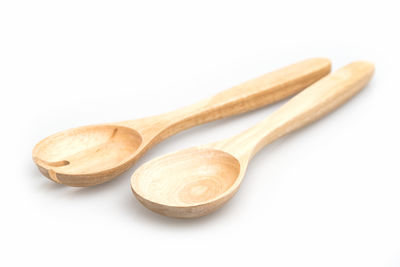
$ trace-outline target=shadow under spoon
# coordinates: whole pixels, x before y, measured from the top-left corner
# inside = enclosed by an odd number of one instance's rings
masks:
[[[369,81],[372,77],[374,70],[373,64],[366,62],[354,62],[332,73],[309,87],[294,97],[275,112],[257,125],[239,134],[228,139],[202,146],[187,149],[156,158],[144,164],[136,170],[131,179],[131,186],[134,194],[144,206],[158,213],[168,216],[186,218],[203,216],[217,209],[233,196],[240,186],[250,160],[261,148],[279,138],[320,118],[341,105],[361,90]]]
[[[139,119],[106,124],[81,127],[61,132],[48,137],[37,144],[33,150],[33,159],[43,175],[58,183],[74,186],[90,186],[103,183],[112,179],[128,169],[141,156],[151,147],[172,135],[184,130],[207,122],[253,110],[290,96],[300,91],[329,73],[331,65],[329,59],[319,58],[314,58],[299,62],[234,87],[193,105],[160,115]]]

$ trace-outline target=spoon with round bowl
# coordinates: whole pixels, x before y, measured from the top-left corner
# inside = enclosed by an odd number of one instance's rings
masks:
[[[311,58],[267,74],[234,87],[193,105],[160,115],[139,119],[106,124],[81,127],[64,131],[47,137],[36,145],[33,150],[33,159],[41,173],[55,182],[71,186],[90,186],[103,183],[112,179],[126,170],[151,147],[172,135],[189,128],[211,121],[256,109],[295,94],[330,73],[330,60],[322,58]]]
[[[361,90],[370,80],[374,71],[373,64],[366,62],[354,62],[321,79],[294,97],[275,112],[257,125],[239,134],[228,139],[206,145],[190,148],[156,158],[144,164],[136,170],[131,179],[131,185],[133,193],[144,206],[158,213],[172,217],[189,218],[203,216],[216,210],[232,197],[241,184],[250,160],[261,148],[279,138],[320,118],[341,105]]]

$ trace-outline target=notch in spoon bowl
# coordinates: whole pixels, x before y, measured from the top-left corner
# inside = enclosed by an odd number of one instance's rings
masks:
[[[199,102],[193,105],[160,115],[146,118],[100,125],[86,126],[61,132],[46,138],[37,144],[33,151],[33,159],[43,175],[58,183],[74,186],[90,186],[103,183],[112,179],[128,169],[131,165],[151,147],[172,135],[184,130],[210,121],[250,111],[281,100],[302,90],[326,75],[330,72],[331,65],[329,59],[319,58],[314,58],[299,62],[249,81],[222,92],[212,97]]]
[[[170,217],[187,218],[199,217],[210,213],[222,206],[225,202],[231,198],[238,189],[251,159],[261,148],[277,139],[322,117],[341,105],[361,90],[369,81],[372,77],[374,70],[373,64],[366,62],[354,62],[332,73],[309,87],[294,97],[266,119],[253,127],[231,138],[207,145],[187,149],[156,158],[144,164],[136,170],[131,179],[131,187],[134,194],[144,206],[156,212]]]

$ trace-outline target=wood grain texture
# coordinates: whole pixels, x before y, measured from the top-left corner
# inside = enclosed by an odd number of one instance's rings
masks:
[[[167,216],[183,218],[191,218],[205,215],[217,209],[233,196],[240,186],[250,160],[261,148],[279,138],[320,118],[340,106],[364,87],[372,77],[374,70],[373,64],[366,62],[354,62],[336,71],[317,82],[294,97],[266,119],[253,127],[239,134],[228,139],[206,145],[187,149],[151,160],[136,170],[131,179],[132,191],[141,203],[148,208],[156,212]]]
[[[241,84],[195,104],[164,114],[146,118],[101,125],[86,126],[61,132],[46,138],[37,144],[33,151],[33,159],[43,175],[58,183],[74,186],[90,186],[103,183],[112,179],[128,169],[133,163],[149,149],[159,142],[178,132],[207,122],[253,110],[280,100],[296,93],[322,78],[330,72],[331,65],[329,59],[313,58],[286,67]]]

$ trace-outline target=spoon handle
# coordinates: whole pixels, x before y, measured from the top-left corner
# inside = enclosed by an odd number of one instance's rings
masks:
[[[154,117],[150,117],[152,123],[146,121],[146,123],[152,126],[151,131],[154,131],[154,121],[159,122],[163,129],[159,139],[161,140],[183,130],[211,121],[256,109],[295,94],[325,76],[330,72],[331,66],[330,60],[323,58],[311,58],[280,69],[257,78],[248,81],[195,104],[161,115]]]
[[[261,148],[282,136],[302,127],[307,125],[332,111],[344,103],[361,90],[369,81],[372,77],[374,70],[374,64],[360,61],[349,64],[327,76],[309,87],[294,97],[266,119],[248,130],[234,137],[227,142],[230,143],[229,148],[236,155],[250,154],[250,158],[256,154]]]

